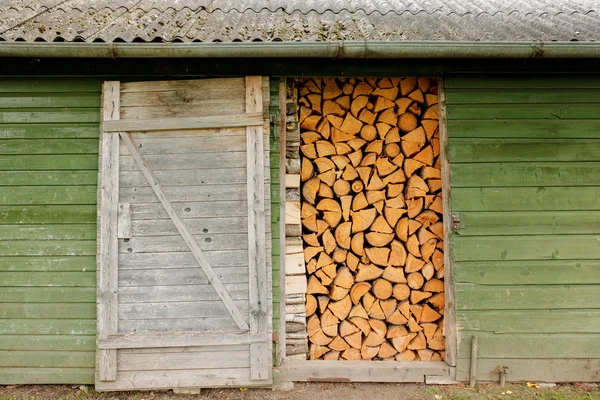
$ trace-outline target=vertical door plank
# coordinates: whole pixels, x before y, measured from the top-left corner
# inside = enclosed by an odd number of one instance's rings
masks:
[[[118,213],[119,141],[119,134],[102,132],[99,195],[99,231],[98,244],[99,248],[98,263],[98,328],[98,337],[104,337],[118,332],[118,299],[117,295],[118,275]],[[104,83],[103,92],[103,121],[109,121],[120,120],[120,81],[109,81]],[[115,381],[117,377],[117,350],[98,350],[97,355],[98,372],[96,377],[100,381]]]
[[[119,203],[118,214],[118,238],[120,239],[122,238],[127,239],[132,237],[131,209],[131,203]]]
[[[250,333],[265,336],[265,341],[260,343],[254,343],[250,345],[251,380],[262,380],[269,379],[269,351],[267,293],[267,275],[265,250],[266,246],[265,217],[264,175],[264,161],[262,156],[264,149],[263,126],[248,126],[246,130],[247,150],[248,231],[249,275],[249,317]],[[247,76],[246,81],[246,113],[263,112],[262,95],[262,76]]]
[[[121,132],[120,134],[126,147],[128,148],[136,163],[150,186],[182,237],[184,241],[201,267],[205,274],[234,320],[240,329],[245,330],[250,329],[243,316],[222,283],[206,257],[191,234],[183,221],[179,216],[164,193],[154,173],[136,146],[131,137],[128,133]]]

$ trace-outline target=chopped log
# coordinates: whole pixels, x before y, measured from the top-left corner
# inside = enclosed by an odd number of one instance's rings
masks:
[[[388,263],[390,253],[390,249],[386,248],[379,248],[365,248],[365,253],[371,263],[380,266],[386,266]]]
[[[378,357],[382,358],[386,358],[395,356],[398,352],[390,343],[386,341],[386,342],[382,343],[379,349],[378,356]]]
[[[400,208],[395,208],[387,206],[385,206],[383,212],[385,217],[387,221],[390,226],[396,226],[396,225],[398,221],[407,211],[406,209]]]
[[[347,180],[339,179],[335,181],[333,185],[333,189],[334,193],[338,196],[342,196],[347,195],[350,191],[350,184]]]
[[[339,326],[339,330],[340,336],[345,337],[351,334],[358,332],[360,332],[360,329],[355,325],[348,320],[344,320],[340,322]],[[437,326],[434,325],[437,330]]]
[[[388,339],[389,339],[401,336],[408,336],[409,332],[405,326],[400,324],[396,324],[394,325],[388,326],[386,337]]]
[[[352,222],[343,222],[336,227],[335,232],[335,239],[338,246],[344,249],[349,250],[351,245],[351,238],[350,234],[352,227]]]
[[[411,199],[407,201],[407,207],[408,205],[407,214],[409,218],[414,218],[422,212],[424,200],[423,198],[418,198],[416,199]]]
[[[317,299],[319,311],[321,314],[325,312],[329,303],[330,299],[328,296],[326,296],[320,295],[322,296],[317,296]]]
[[[349,295],[347,295],[341,300],[329,303],[329,308],[333,314],[341,320],[346,319],[350,312],[352,307],[352,302]]]
[[[318,246],[314,247],[307,247],[303,250],[305,262],[308,262],[318,254],[322,252],[325,249],[321,246]]]
[[[330,288],[329,292],[329,296],[331,300],[338,301],[343,299],[349,293],[349,289],[334,285]]]
[[[363,123],[351,114],[346,114],[342,124],[339,129],[345,133],[353,135],[358,134],[361,130]]]
[[[408,319],[402,315],[398,309],[395,309],[390,316],[387,317],[386,320],[389,323],[395,325],[400,325],[404,324],[408,322]]]
[[[326,184],[327,183],[321,182],[317,195],[326,198],[334,199],[334,193],[331,187]]]
[[[377,138],[378,134],[377,130],[374,126],[370,125],[364,125],[361,130],[360,134],[361,138],[368,142],[372,141]]]
[[[358,211],[368,207],[369,204],[365,195],[364,192],[362,192],[357,194],[354,198],[352,202],[352,206],[351,207],[353,211]]]
[[[321,158],[318,158],[313,161],[316,166],[319,173],[323,173],[328,171],[331,170],[335,170],[336,166],[334,162],[331,159],[323,157],[319,157]],[[330,142],[322,141],[325,143],[329,143]]]
[[[351,249],[355,254],[359,256],[363,256],[365,255],[364,246],[364,232],[360,232],[353,235],[351,241]]]
[[[427,282],[424,287],[424,290],[432,292],[440,293],[444,291],[444,282],[438,279],[432,279]]]
[[[316,196],[321,182],[318,177],[313,177],[315,178],[310,179],[303,184],[302,189],[303,198],[311,204],[315,204]]]
[[[402,80],[400,84],[400,92],[403,97],[413,91],[417,84],[417,78],[406,78]]]
[[[333,281],[334,285],[344,288],[349,289],[353,286],[354,282],[353,275],[349,268],[344,266],[340,268],[337,272],[335,277]]]
[[[396,361],[412,361],[416,359],[416,357],[415,353],[411,350],[407,350],[403,352],[396,355],[395,358]]]
[[[373,95],[377,95],[378,96],[383,97],[391,101],[394,101],[398,95],[399,89],[397,86],[393,86],[395,87],[385,88],[385,89],[380,87],[374,90]]]
[[[409,286],[403,283],[399,283],[399,284],[394,285],[392,294],[394,298],[400,301],[404,300],[409,298],[410,294],[411,291]]]
[[[377,215],[377,210],[373,208],[371,209],[366,209],[358,211],[352,213],[352,217],[353,221],[352,226],[352,233],[363,231],[369,228],[375,219]]]
[[[325,354],[322,357],[323,360],[339,360],[340,356],[340,352],[338,351],[330,351]],[[328,345],[331,346],[331,345],[332,344]]]
[[[352,153],[349,153],[348,156],[352,164],[352,166],[357,167],[360,163],[362,161],[362,157],[363,155],[361,150],[359,149]]]
[[[312,246],[316,247],[320,246],[320,243],[316,234],[314,233],[310,233],[312,234],[305,234],[302,236],[303,238],[304,243],[310,246]]]
[[[367,264],[359,263],[356,275],[356,281],[359,282],[367,281],[371,281],[380,277],[383,273],[383,269],[380,268],[373,264]]]
[[[383,336],[379,333],[372,329],[368,336],[364,339],[363,345],[374,347],[381,345],[382,343],[386,341],[385,336]],[[374,320],[370,320],[371,323]]]
[[[320,358],[325,354],[329,352],[329,348],[327,346],[323,346],[314,344],[311,344],[309,348],[309,355],[310,359],[315,360]]]
[[[419,303],[419,302],[432,296],[432,292],[423,292],[416,290],[412,290],[410,296],[410,303],[413,304]]]
[[[379,176],[385,176],[390,174],[395,171],[398,167],[390,162],[388,158],[379,158],[376,162],[376,166]]]
[[[307,317],[313,315],[317,309],[317,302],[314,296],[307,293],[306,298],[306,303],[305,308]]]
[[[314,173],[314,169],[313,165],[310,160],[306,159],[308,158],[304,158],[302,159],[301,168],[301,174],[300,172],[301,181],[304,182],[308,180],[312,177]]]
[[[350,218],[351,204],[352,200],[352,196],[348,195],[349,196],[342,196],[340,197],[342,212],[342,216],[344,220],[344,221],[348,221]]]
[[[430,349],[441,351],[441,350],[445,350],[445,339],[442,333],[438,330],[434,335],[432,339],[427,341],[429,342],[427,344]]]
[[[334,338],[328,336],[320,329],[318,329],[313,335],[309,336],[309,341],[314,344],[322,346],[327,346],[333,339]]]
[[[369,360],[375,357],[379,351],[379,347],[372,347],[364,345],[361,348],[361,358],[364,360]]]
[[[385,155],[390,158],[394,158],[400,154],[400,146],[396,143],[390,143],[385,146],[384,151]]]
[[[332,255],[332,258],[335,263],[341,264],[346,262],[347,256],[347,250],[342,249],[338,247],[334,251]]]
[[[373,283],[372,288],[373,294],[379,299],[385,300],[391,297],[392,293],[392,284],[388,280],[384,279],[376,279]]]
[[[352,181],[351,188],[354,193],[359,193],[364,189],[364,185],[362,181],[358,180]],[[365,197],[365,201],[366,203],[366,199]],[[366,205],[365,206],[366,208]]]
[[[360,259],[355,255],[353,253],[349,252],[347,255],[346,262],[346,264],[354,273],[358,267]]]
[[[409,253],[415,257],[421,257],[420,248],[419,244],[420,245],[417,235],[414,234],[409,236],[407,241],[406,244],[406,249]]]
[[[379,300],[376,300],[368,311],[368,315],[372,318],[384,320],[386,318],[382,308],[381,307]],[[363,299],[364,301],[364,296]]]
[[[330,254],[334,251],[337,246],[336,240],[332,234],[330,229],[327,229],[322,235],[323,246],[326,253]]]
[[[348,343],[340,336],[338,336],[333,339],[333,341],[327,346],[331,349],[338,352],[344,351],[350,347]]]
[[[382,247],[387,245],[393,240],[394,234],[392,233],[368,232],[365,236],[367,242],[373,246],[378,247]]]
[[[429,304],[439,311],[444,309],[445,304],[445,300],[444,293],[437,293],[427,300],[428,304]]]
[[[359,331],[359,332],[354,333],[346,336],[344,339],[352,348],[359,349],[362,347],[362,339],[363,333]]]
[[[316,276],[313,275],[308,278],[307,290],[307,294],[328,294],[329,290],[324,286],[319,281]]]
[[[418,272],[411,272],[407,277],[407,283],[410,288],[415,290],[419,289],[423,286],[424,282],[424,277]]]
[[[357,305],[360,301],[363,295],[364,295],[370,290],[371,286],[371,284],[367,282],[358,282],[353,285],[350,291],[350,297],[353,304]]]
[[[415,115],[409,112],[404,112],[406,113],[401,114],[398,120],[398,128],[403,132],[407,133],[417,128],[418,124],[418,123],[417,119]]]
[[[432,263],[426,263],[424,267],[421,269],[421,273],[424,277],[426,281],[428,281],[432,279],[435,273],[435,270]],[[427,290],[425,287],[427,286],[425,286],[423,290]],[[427,285],[427,284],[428,283],[424,284]],[[424,247],[423,245],[422,248]]]
[[[400,353],[404,352],[407,348],[409,344],[414,337],[412,333],[407,335],[394,337],[390,340],[394,348]]]
[[[387,266],[384,270],[382,277],[388,281],[394,283],[406,283],[406,279],[405,277],[403,268],[399,268],[392,266]]]
[[[436,311],[430,307],[426,304],[423,308],[421,316],[421,322],[433,322],[438,320],[442,317],[441,314]]]

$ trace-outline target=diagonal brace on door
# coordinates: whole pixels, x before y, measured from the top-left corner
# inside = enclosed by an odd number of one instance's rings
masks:
[[[249,330],[249,326],[235,304],[206,257],[191,234],[183,221],[178,215],[165,195],[152,170],[135,144],[129,133],[125,132],[118,133],[133,157],[137,165],[141,171],[177,229],[183,238],[186,244],[206,275],[209,281],[213,286],[240,330]]]

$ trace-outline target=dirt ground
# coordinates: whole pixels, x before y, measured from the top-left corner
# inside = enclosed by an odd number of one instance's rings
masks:
[[[529,387],[525,384],[507,384],[504,388],[497,385],[479,385],[473,389],[467,386],[440,386],[419,384],[331,383],[296,383],[292,389],[287,391],[260,389],[205,389],[199,394],[175,394],[169,391],[96,393],[91,387],[82,386],[50,385],[17,385],[0,387],[0,400],[172,400],[212,399],[217,400],[275,400],[279,399],[294,400],[375,400],[379,399],[392,400],[437,400],[506,399],[543,400],[600,400],[600,384],[567,384],[550,387]]]

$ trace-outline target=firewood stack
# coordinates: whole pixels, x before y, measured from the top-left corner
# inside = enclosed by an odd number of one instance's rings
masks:
[[[436,82],[430,79],[370,78],[360,79],[308,78],[301,80],[299,92],[301,139],[301,156],[303,249],[308,281],[306,302],[307,330],[310,346],[309,359],[346,360],[407,360],[440,361],[445,358],[444,315],[444,272],[441,174]]]

